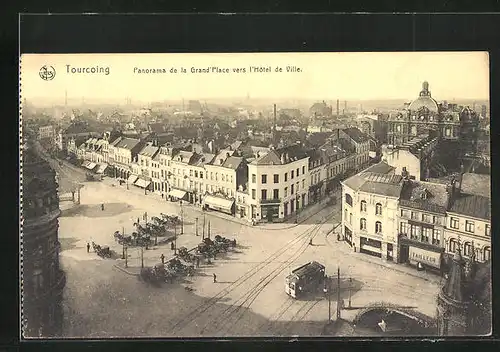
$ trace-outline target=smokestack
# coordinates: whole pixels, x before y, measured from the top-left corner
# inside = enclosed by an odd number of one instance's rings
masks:
[[[344,101],[344,111],[347,112],[347,101]]]
[[[337,116],[339,116],[339,99],[337,99]]]

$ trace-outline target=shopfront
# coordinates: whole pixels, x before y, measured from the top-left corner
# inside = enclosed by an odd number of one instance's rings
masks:
[[[269,222],[273,222],[278,220],[279,218],[279,204],[261,204],[261,218],[266,221]]]
[[[172,188],[168,194],[167,196],[171,201],[184,200],[185,197],[187,192],[179,189]]]
[[[207,195],[204,200],[204,206],[217,211],[218,211],[226,213],[232,215],[234,214],[234,200],[230,199],[227,199],[215,196],[209,195]]]
[[[382,248],[381,250],[382,245],[381,241],[376,240],[364,237],[360,237],[360,252],[381,258],[382,256]]]
[[[423,267],[437,271],[441,270],[443,265],[443,256],[444,248],[436,246],[430,244],[409,239],[403,236],[400,239],[400,263],[408,263],[417,267],[423,266]]]

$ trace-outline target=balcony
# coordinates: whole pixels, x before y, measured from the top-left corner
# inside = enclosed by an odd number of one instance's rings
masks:
[[[262,204],[281,204],[281,198],[277,198],[273,199],[261,199],[258,201]]]

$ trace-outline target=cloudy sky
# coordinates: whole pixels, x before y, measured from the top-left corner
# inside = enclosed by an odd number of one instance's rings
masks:
[[[267,53],[233,54],[87,54],[49,55],[30,54],[21,56],[21,94],[24,99],[43,98],[64,100],[65,90],[69,99],[84,99],[90,101],[94,98],[115,100],[130,97],[134,100],[149,101],[188,99],[245,97],[248,93],[252,98],[355,99],[365,100],[374,99],[413,99],[420,91],[422,82],[428,80],[433,96],[438,100],[451,99],[489,99],[489,63],[488,54],[484,52],[405,52],[401,53],[287,53],[271,54]],[[52,66],[56,72],[55,78],[48,81],[41,79],[39,72],[43,65]],[[109,68],[109,74],[99,73],[71,73],[71,68]],[[191,68],[204,69],[213,67],[228,69],[230,73],[191,73]],[[270,67],[272,72],[268,73],[249,72],[250,66]],[[165,69],[167,73],[138,73],[145,69]],[[286,72],[286,66],[300,67],[301,72]],[[245,68],[246,73],[234,73],[235,68]],[[284,72],[275,72],[275,67],[281,67]],[[170,68],[176,68],[178,73],[170,73]],[[181,68],[186,69],[187,73],[180,73]]]

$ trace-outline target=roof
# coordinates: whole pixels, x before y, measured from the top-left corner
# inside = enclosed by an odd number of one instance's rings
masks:
[[[96,131],[92,131],[87,125],[79,123],[75,123],[77,124],[72,124],[65,129],[63,133],[64,134],[72,134],[89,133],[94,132]]]
[[[417,111],[424,107],[428,109],[429,111],[434,112],[438,112],[438,104],[430,95],[428,96],[421,96],[412,102],[409,107],[409,110],[413,111]]]
[[[491,218],[491,199],[487,197],[465,193],[461,193],[453,200],[449,210],[450,212],[458,214],[472,217],[481,219],[490,220]]]
[[[369,137],[358,129],[359,128],[352,127],[350,128],[346,128],[342,130],[345,134],[346,134],[357,143],[361,143],[369,141]]]
[[[166,129],[165,126],[166,128],[165,124],[161,123],[151,123],[148,125],[151,132],[160,133],[164,133]]]
[[[223,165],[223,167],[229,168],[235,170],[238,168],[243,161],[243,158],[241,157],[229,156],[231,157],[227,158]]]
[[[317,273],[317,272],[325,269],[325,267],[321,264],[315,261],[305,264],[300,267],[293,270],[292,273],[298,276],[305,276]]]
[[[386,174],[390,173],[395,170],[395,168],[391,166],[384,161],[382,161],[378,163],[371,166],[364,170],[364,172],[371,172],[375,173]]]
[[[177,155],[177,157],[180,157],[181,159],[180,161],[184,163],[189,163],[189,162],[194,154],[193,152],[186,151],[180,150]]]
[[[474,194],[479,195],[485,197],[491,198],[491,176],[486,174],[466,173],[462,176],[461,190],[465,193]]]
[[[371,172],[362,172],[345,180],[343,184],[355,191],[370,193],[391,197],[399,197],[403,186],[402,177],[401,175],[384,174]]]
[[[443,184],[424,182],[410,181],[405,184],[401,193],[401,198],[400,203],[401,205],[434,212],[445,212],[448,205],[449,198],[449,194],[447,190],[447,186]]]
[[[139,146],[140,140],[138,139],[128,138],[124,137],[126,138],[122,138],[115,144],[113,145],[117,148],[121,148],[131,150],[137,146],[138,144]]]
[[[159,151],[159,147],[154,146],[150,145],[146,145],[138,154],[142,156],[150,157],[154,157]]]

